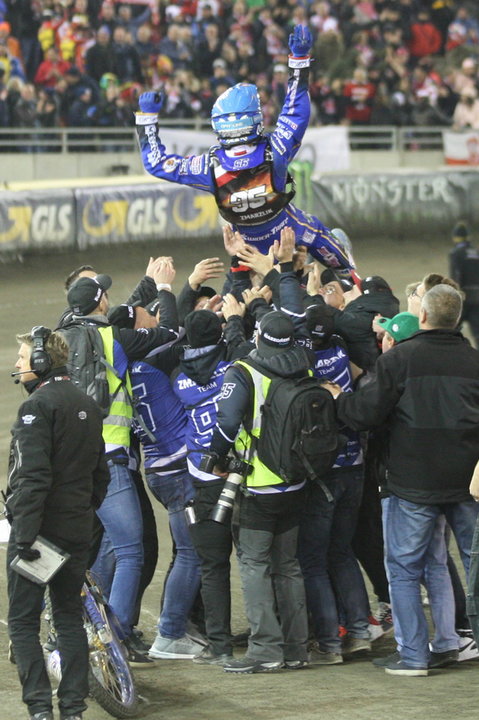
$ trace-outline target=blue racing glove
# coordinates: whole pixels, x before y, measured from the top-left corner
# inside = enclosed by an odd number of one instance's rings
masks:
[[[139,98],[139,105],[141,112],[146,113],[156,113],[160,112],[164,102],[165,95],[163,92],[153,91],[149,91],[141,94]]]
[[[293,32],[289,36],[289,46],[292,56],[296,58],[303,58],[309,55],[313,44],[313,37],[307,25],[295,25]]]

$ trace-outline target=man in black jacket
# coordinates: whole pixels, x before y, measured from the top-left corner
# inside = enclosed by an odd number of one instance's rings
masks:
[[[468,322],[476,347],[479,347],[479,249],[471,245],[468,228],[465,223],[461,221],[454,227],[452,240],[455,247],[449,252],[449,271],[451,276],[459,285],[465,294],[462,316],[461,320]]]
[[[37,584],[15,572],[9,565],[16,555],[29,562],[39,558],[41,553],[31,545],[39,534],[69,554],[70,558],[49,583],[49,588],[62,663],[62,678],[58,690],[61,720],[79,719],[86,708],[85,699],[88,694],[88,645],[83,625],[81,591],[88,564],[94,513],[105,497],[109,480],[102,436],[102,416],[99,406],[71,383],[65,367],[68,357],[68,347],[61,336],[44,328],[34,328],[31,335],[17,335],[20,346],[16,367],[22,383],[30,396],[20,407],[12,432],[7,500],[7,508],[12,524],[7,563],[9,607],[8,626],[23,692],[23,700],[27,705],[32,719],[52,720],[52,695],[38,634],[45,586]]]
[[[338,417],[349,426],[359,430],[388,426],[387,489],[390,495],[383,523],[385,532],[386,554],[395,629],[401,640],[399,652],[386,659],[383,665],[387,673],[407,676],[428,675],[428,665],[437,667],[457,659],[458,639],[453,625],[449,645],[431,654],[428,645],[428,627],[421,603],[420,589],[428,548],[432,542],[438,516],[444,514],[455,535],[467,570],[478,508],[469,495],[468,488],[479,453],[479,354],[456,329],[462,307],[460,292],[448,285],[440,284],[427,291],[422,300],[419,319],[420,331],[397,345],[378,359],[375,378],[356,393],[338,396]]]

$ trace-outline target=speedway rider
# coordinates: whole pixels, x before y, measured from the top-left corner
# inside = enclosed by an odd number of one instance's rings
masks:
[[[307,26],[297,25],[289,38],[290,55],[289,60],[290,74],[286,98],[273,133],[265,133],[258,91],[255,85],[240,83],[230,88],[219,96],[213,107],[211,117],[212,126],[220,144],[211,147],[208,153],[186,157],[168,153],[160,138],[158,116],[164,102],[164,94],[156,92],[144,92],[139,99],[140,112],[135,113],[144,167],[150,174],[162,179],[190,186],[214,194],[221,216],[241,233],[244,240],[266,253],[275,240],[279,240],[281,230],[287,226],[293,227],[297,244],[306,246],[311,255],[325,265],[337,269],[341,275],[347,276],[354,267],[354,262],[347,248],[317,218],[295,207],[291,202],[295,193],[293,180],[288,171],[288,164],[296,155],[309,122],[310,106],[308,83],[312,36]]]

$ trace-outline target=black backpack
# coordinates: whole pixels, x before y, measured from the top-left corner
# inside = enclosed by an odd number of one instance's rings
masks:
[[[69,356],[67,367],[70,378],[74,384],[97,402],[101,409],[104,419],[109,415],[110,407],[110,395],[106,371],[109,366],[104,357],[104,348],[102,338],[96,326],[80,321],[75,321],[59,329],[69,346]]]
[[[272,378],[265,401],[262,407],[261,431],[259,439],[254,441],[258,456],[263,464],[289,484],[296,484],[308,479],[319,482],[324,489],[321,477],[331,469],[342,445],[342,438],[340,434],[336,417],[335,402],[332,396],[322,385],[318,378],[311,376],[296,378],[281,378],[271,376],[261,368],[258,372]]]

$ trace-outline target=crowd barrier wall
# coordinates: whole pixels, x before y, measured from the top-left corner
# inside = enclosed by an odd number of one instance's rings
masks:
[[[196,241],[221,236],[220,221],[214,198],[209,194],[166,182],[146,181],[144,176],[117,179],[110,184],[62,187],[0,191],[0,254],[5,255],[55,248],[82,249],[101,244],[115,244],[165,240]],[[342,227],[357,239],[364,237],[390,237],[398,239],[416,233],[422,236],[445,235],[458,218],[463,218],[473,227],[479,225],[479,174],[476,170],[444,172],[392,172],[331,174],[313,177],[308,163],[295,163],[293,167],[297,188],[295,204],[317,216],[329,227]]]

